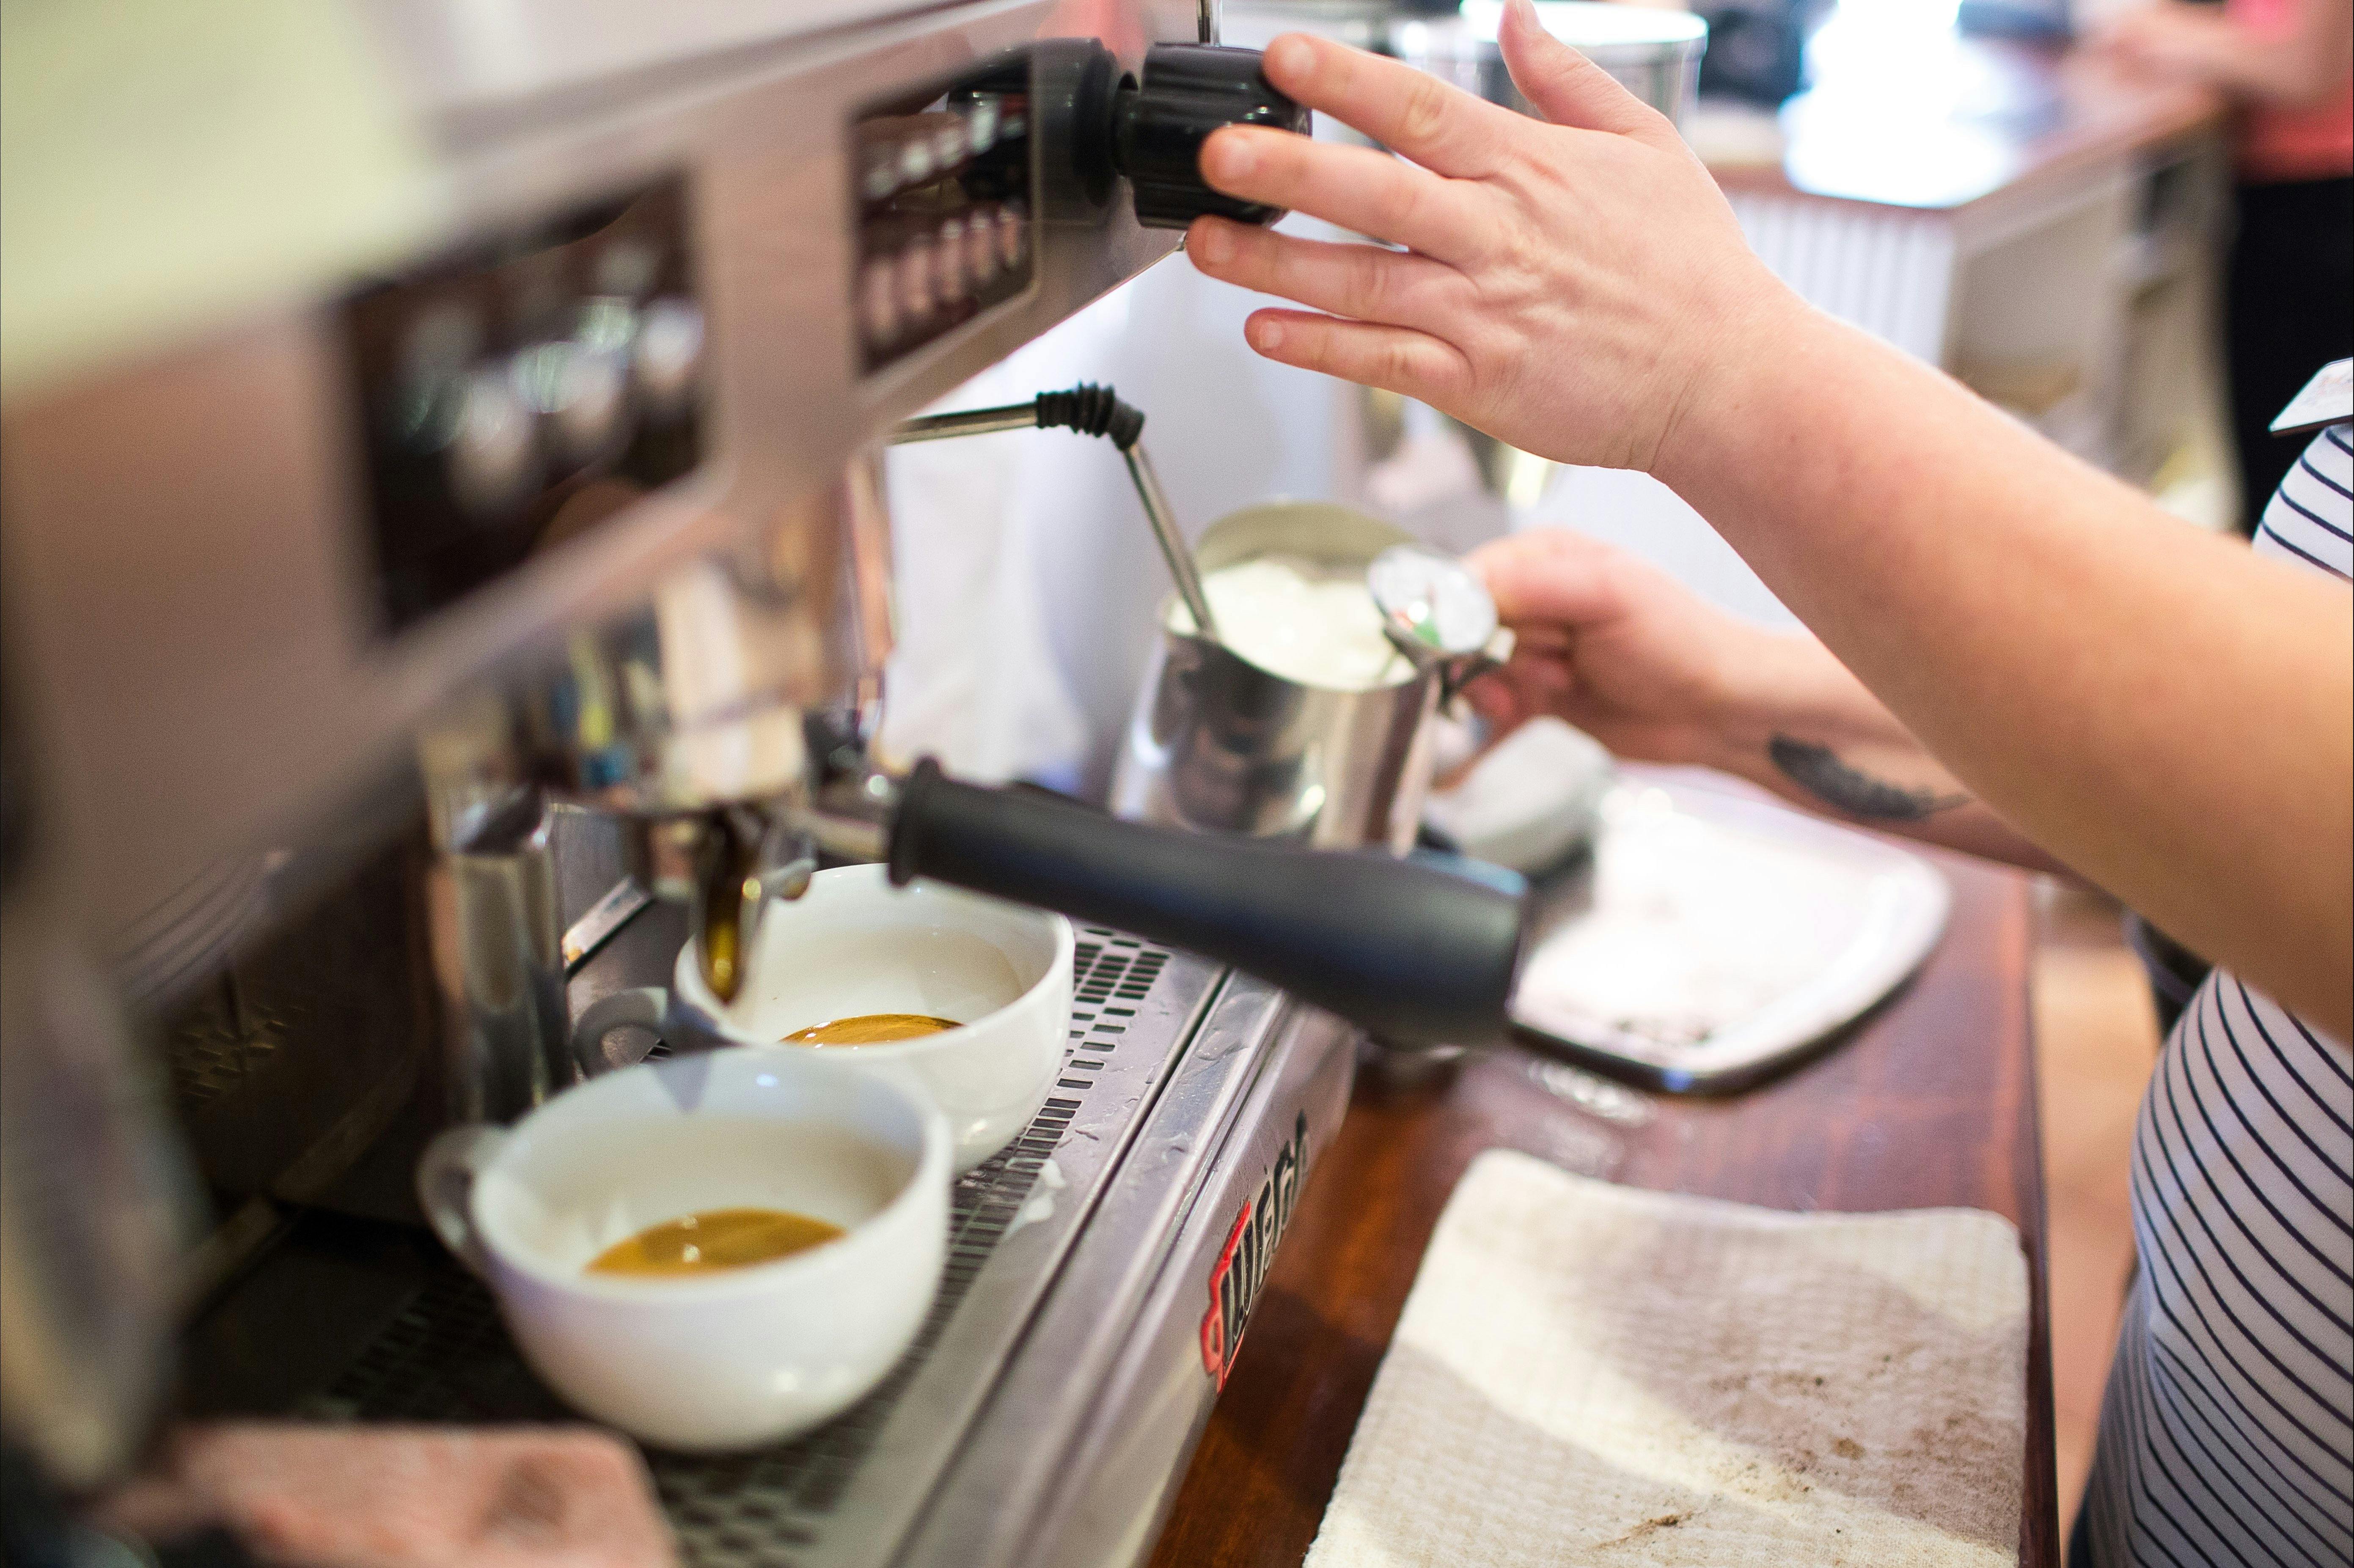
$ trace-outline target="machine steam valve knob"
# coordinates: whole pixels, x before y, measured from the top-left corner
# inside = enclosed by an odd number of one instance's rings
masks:
[[[1306,134],[1311,113],[1274,89],[1263,76],[1261,54],[1257,50],[1203,45],[1159,44],[1147,53],[1141,87],[1120,86],[1112,112],[1113,164],[1132,185],[1136,217],[1143,227],[1182,229],[1205,213],[1255,224],[1269,223],[1283,215],[1279,209],[1224,196],[1205,184],[1198,168],[1202,144],[1213,132],[1232,124],[1261,125]]]

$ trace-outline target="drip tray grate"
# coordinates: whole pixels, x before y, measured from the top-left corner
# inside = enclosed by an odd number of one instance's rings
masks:
[[[1049,1187],[1071,1186],[1078,1200],[1109,1170],[1113,1150],[1150,1101],[1145,1088],[1161,1077],[1214,984],[1217,970],[1107,930],[1085,929],[1076,950],[1071,1044],[1057,1084],[1028,1128],[1007,1149],[958,1180],[952,1192],[949,1241],[942,1285],[911,1349],[881,1385],[840,1417],[798,1441],[748,1455],[714,1457],[648,1452],[647,1460],[687,1563],[696,1568],[803,1568],[818,1547],[825,1562],[876,1562],[893,1541],[838,1542],[828,1536],[846,1493],[917,1380],[954,1378],[971,1386],[973,1407],[996,1367],[935,1362],[934,1354],[1006,1236],[1019,1229],[1050,1160],[1058,1167]],[[571,1414],[523,1364],[483,1285],[446,1259],[387,1325],[301,1414],[325,1419],[473,1423],[566,1420]],[[906,1474],[891,1489],[915,1500],[928,1492],[934,1474]],[[1021,1326],[1002,1324],[1000,1355]],[[935,1474],[953,1445],[936,1445]]]

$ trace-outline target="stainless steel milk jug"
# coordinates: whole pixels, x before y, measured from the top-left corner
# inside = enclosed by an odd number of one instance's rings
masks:
[[[1369,689],[1345,690],[1308,684],[1269,672],[1181,626],[1164,603],[1159,648],[1147,669],[1116,768],[1110,804],[1119,816],[1161,824],[1285,839],[1324,849],[1381,846],[1403,854],[1415,840],[1432,771],[1429,715],[1461,682],[1492,662],[1483,653],[1439,661],[1395,659],[1388,680]],[[1337,573],[1362,573],[1382,552],[1413,538],[1392,525],[1334,503],[1289,502],[1247,507],[1212,524],[1193,552],[1203,574],[1263,556],[1289,556]]]

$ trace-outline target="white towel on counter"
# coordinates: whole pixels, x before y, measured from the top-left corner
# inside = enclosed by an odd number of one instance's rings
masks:
[[[1956,1209],[1873,1214],[1798,1214],[1616,1186],[1570,1174],[1519,1152],[1490,1150],[1473,1163],[1442,1215],[1364,1410],[1306,1568],[1558,1568],[1562,1565],[2015,1564],[2023,1478],[2028,1279],[2017,1231],[1997,1214]]]

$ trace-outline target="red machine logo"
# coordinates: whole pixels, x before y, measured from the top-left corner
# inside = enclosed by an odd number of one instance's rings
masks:
[[[1278,1152],[1253,1201],[1245,1204],[1235,1217],[1208,1281],[1208,1307],[1200,1325],[1203,1365],[1223,1391],[1251,1311],[1278,1244],[1292,1213],[1308,1151],[1308,1128],[1303,1111],[1297,1116],[1292,1136]]]

